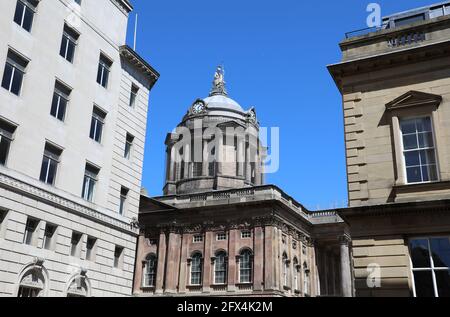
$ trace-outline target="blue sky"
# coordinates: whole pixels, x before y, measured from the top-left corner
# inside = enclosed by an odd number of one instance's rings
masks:
[[[338,62],[341,56],[338,44],[346,32],[366,27],[367,5],[372,1],[350,0],[333,1],[265,0],[230,0],[222,1],[200,0],[168,0],[160,1],[134,0],[135,13],[139,13],[137,52],[162,74],[151,94],[144,168],[143,185],[152,196],[162,195],[165,153],[164,141],[166,134],[176,126],[196,98],[208,96],[216,65],[224,62],[229,95],[245,109],[255,106],[262,127],[280,127],[280,171],[267,177],[267,183],[276,184],[311,210],[345,206],[347,199],[346,174],[341,97],[325,65]],[[399,1],[379,1],[384,16],[435,2],[417,0]],[[130,18],[128,41],[132,46],[134,14]]]

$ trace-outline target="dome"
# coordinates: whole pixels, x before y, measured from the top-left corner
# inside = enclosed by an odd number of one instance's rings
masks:
[[[243,109],[237,102],[230,98],[224,95],[214,95],[204,99],[204,101],[207,107],[210,111],[213,110],[229,110],[244,113]]]

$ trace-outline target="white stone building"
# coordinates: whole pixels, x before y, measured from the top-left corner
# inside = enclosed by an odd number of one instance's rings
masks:
[[[0,5],[0,227],[0,296],[131,296],[138,229],[134,226],[139,206],[149,92],[160,75],[125,44],[128,15],[133,8],[128,0],[1,0]]]

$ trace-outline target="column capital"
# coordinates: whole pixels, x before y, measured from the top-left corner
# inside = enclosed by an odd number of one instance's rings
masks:
[[[351,240],[350,236],[349,236],[346,234],[342,235],[341,234],[338,238],[339,244],[342,245],[349,245],[352,240]]]

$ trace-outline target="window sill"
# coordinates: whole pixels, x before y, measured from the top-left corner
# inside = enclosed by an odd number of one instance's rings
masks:
[[[393,188],[395,190],[396,194],[403,194],[414,193],[424,191],[430,191],[441,190],[450,189],[450,181],[436,181],[438,182],[416,183],[412,184],[408,184],[394,185]]]

